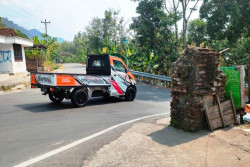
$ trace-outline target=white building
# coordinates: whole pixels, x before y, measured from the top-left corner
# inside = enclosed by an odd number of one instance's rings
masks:
[[[6,29],[0,29],[0,73],[8,73],[13,74],[23,72],[27,72],[26,65],[26,61],[24,47],[32,47],[33,45],[33,41],[23,38],[16,36],[14,30],[9,28],[4,28]]]

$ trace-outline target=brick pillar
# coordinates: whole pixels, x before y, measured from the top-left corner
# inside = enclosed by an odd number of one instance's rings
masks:
[[[190,47],[186,49],[184,54],[180,56],[178,60],[172,64],[172,72],[171,76],[172,80],[172,89],[171,94],[172,98],[171,107],[171,125],[175,127],[180,128],[186,131],[197,131],[206,128],[207,126],[203,103],[204,99],[206,99],[206,103],[210,106],[215,102],[215,95],[218,94],[221,101],[224,101],[224,87],[226,79],[226,75],[219,71],[218,70],[218,61],[219,53],[214,50],[194,47]]]

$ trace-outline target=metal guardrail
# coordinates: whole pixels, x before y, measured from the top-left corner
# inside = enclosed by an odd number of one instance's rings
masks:
[[[145,77],[154,79],[158,79],[159,80],[171,82],[171,77],[160,75],[156,75],[148,73],[136,71],[130,70],[130,71],[133,75]]]
[[[171,82],[171,77],[159,75],[156,75],[148,73],[142,72],[131,70],[130,71],[133,75],[145,77],[150,78],[156,79],[164,81]],[[248,84],[246,84],[246,88],[248,88]]]

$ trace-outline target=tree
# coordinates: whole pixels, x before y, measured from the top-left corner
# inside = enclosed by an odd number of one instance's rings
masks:
[[[187,48],[186,47],[187,30],[188,22],[193,12],[193,11],[197,10],[197,7],[199,0],[185,0],[180,0],[182,7],[182,11],[183,27],[182,31],[183,35],[183,49]],[[189,6],[193,6],[190,9],[189,13],[188,14]],[[195,3],[193,4],[191,4],[192,1]]]
[[[83,33],[84,40],[89,53],[98,53],[99,51],[99,47],[107,43],[107,40],[109,44],[110,43],[114,44],[121,41],[126,35],[127,33],[124,22],[123,18],[119,18],[119,11],[107,10],[105,12],[104,18],[96,18],[92,19],[89,26],[87,26]]]
[[[103,37],[104,41],[115,41],[119,40],[117,34],[118,36],[118,32],[117,30],[118,26],[118,22],[119,18],[118,17],[119,13],[118,11],[106,10],[105,12],[105,16],[103,20],[102,18],[102,22],[103,26],[102,24]]]
[[[207,20],[207,32],[211,40],[222,40],[226,38],[228,39],[230,43],[234,43],[237,42],[238,38],[242,38],[241,37],[244,32],[245,36],[249,36],[250,34],[249,28],[250,26],[250,5],[249,1],[243,0],[205,0],[200,9],[200,17]]]
[[[178,0],[171,0],[173,1],[167,0],[169,1],[165,0],[164,1],[164,5],[168,15],[173,15],[175,30],[175,37],[176,41],[175,42],[176,48],[176,52],[178,52],[179,42],[179,37],[178,37],[179,35],[177,22],[181,19],[181,12],[179,10],[180,1]]]
[[[248,48],[249,39],[250,35],[250,29],[249,31],[250,25],[250,5],[249,1],[243,0],[226,0],[228,1],[220,0],[205,0],[202,5],[200,9],[200,17],[207,20],[207,32],[211,41],[216,40],[228,40],[230,47],[232,51],[232,55],[231,57],[235,62],[240,63],[242,59],[247,64],[248,85],[250,85],[250,52]],[[250,88],[248,93],[250,95]],[[241,58],[240,58],[243,54],[243,58]]]
[[[189,44],[194,43],[197,45],[200,45],[201,43],[206,41],[206,37],[205,39],[206,33],[206,23],[199,18],[189,22],[188,29],[188,40]]]
[[[93,53],[97,53],[100,45],[104,42],[103,35],[102,27],[103,29],[102,19],[98,18],[93,18],[89,26],[87,26],[84,33],[86,33],[83,35],[86,35],[88,41],[86,46],[92,54]]]
[[[173,19],[175,23],[175,30],[176,48],[177,48],[178,43],[177,43],[179,40],[178,33],[178,29],[177,22],[181,19],[180,14],[182,14],[182,20],[183,24],[182,33],[182,46],[184,50],[186,47],[187,34],[188,22],[193,12],[193,11],[197,10],[197,7],[198,3],[200,0],[161,0],[164,4],[163,4],[168,15],[172,15],[174,16]],[[177,9],[179,8],[179,4],[181,4],[182,9],[181,10]],[[148,1],[146,0],[132,0],[135,1]]]
[[[1,16],[0,18],[0,30],[2,28],[6,28],[6,24],[3,22],[2,21]]]
[[[56,57],[57,59],[59,55],[57,51],[58,51],[59,43],[58,45],[57,38],[49,36],[45,34],[42,34],[42,37],[45,37],[43,38],[47,40],[44,40],[44,44],[47,46],[46,53],[46,60],[49,61],[53,61]]]
[[[133,19],[133,24],[132,22],[131,27],[136,33],[136,40],[141,48],[141,51],[145,54],[140,54],[146,57],[154,56],[159,57],[157,60],[158,66],[157,71],[163,74],[169,74],[170,63],[171,63],[169,59],[171,54],[175,51],[174,35],[171,30],[171,26],[174,24],[173,19],[166,15],[163,9],[163,0],[144,0],[139,2],[136,12],[140,15]],[[153,67],[154,65],[152,64],[147,67]],[[148,72],[151,68],[147,68]]]
[[[85,63],[86,61],[86,55],[89,54],[99,54],[106,45],[113,46],[117,46],[121,43],[121,39],[126,36],[127,32],[127,30],[125,26],[123,18],[119,18],[119,11],[107,10],[106,10],[104,14],[104,18],[100,18],[96,17],[91,20],[89,24],[83,31],[84,32],[78,32],[75,36],[73,42],[63,42],[60,47],[61,52],[60,54],[64,61],[65,62],[78,62]]]

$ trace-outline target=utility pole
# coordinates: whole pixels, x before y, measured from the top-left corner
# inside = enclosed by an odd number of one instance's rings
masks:
[[[48,23],[49,25],[50,21],[47,22],[46,18],[44,22],[42,21],[40,22],[45,24],[46,35],[47,37],[47,25]]]

